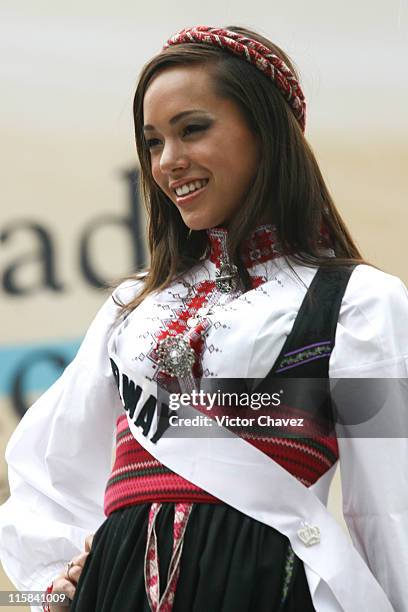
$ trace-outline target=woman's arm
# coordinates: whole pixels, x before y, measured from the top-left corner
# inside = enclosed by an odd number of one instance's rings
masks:
[[[107,344],[119,310],[111,296],[100,309],[90,327],[75,358],[64,371],[62,375],[29,409],[10,438],[6,451],[6,458],[9,467],[10,497],[0,508],[0,556],[6,573],[19,590],[43,590],[64,568],[69,560],[83,551],[86,536],[94,532],[104,520],[103,503],[105,486],[110,472],[114,438],[115,422],[122,409],[118,393],[111,371],[107,348]]]
[[[339,444],[344,516],[354,544],[387,594],[396,612],[408,612],[408,470],[408,291],[399,279],[366,266],[359,266],[353,274],[342,305],[336,337],[336,344],[330,363],[330,374],[334,388],[333,393],[339,415],[337,430]]]

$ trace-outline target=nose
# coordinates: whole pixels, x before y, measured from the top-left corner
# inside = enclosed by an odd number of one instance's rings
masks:
[[[160,169],[163,174],[171,175],[176,171],[182,169],[186,169],[189,165],[188,157],[181,143],[171,142],[168,141],[164,144],[160,159]]]

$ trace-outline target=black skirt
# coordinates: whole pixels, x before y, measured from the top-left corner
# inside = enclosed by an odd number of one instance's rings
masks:
[[[303,564],[293,553],[287,538],[272,528],[251,518],[226,504],[204,504],[194,504],[186,529],[180,565],[180,573],[173,608],[174,612],[301,612],[314,612]],[[144,563],[149,507],[150,503],[130,506],[112,513],[99,528],[94,537],[92,548],[84,567],[70,608],[71,612],[150,612],[144,584]],[[166,584],[168,567],[172,551],[174,503],[163,503],[156,522],[161,593]]]

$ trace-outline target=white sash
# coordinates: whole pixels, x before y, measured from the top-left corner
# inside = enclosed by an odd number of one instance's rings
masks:
[[[150,396],[157,398],[157,384],[144,379],[137,381],[134,371],[130,377],[142,390],[131,419],[128,413],[129,427],[136,440],[153,456],[168,468],[224,502],[251,517],[272,527],[289,538],[294,551],[303,562],[314,606],[318,612],[360,612],[365,609],[377,612],[394,612],[388,598],[368,567],[347,537],[344,531],[325,507],[331,479],[335,469],[335,465],[309,489],[277,463],[250,444],[226,429],[222,431],[224,437],[213,436],[211,430],[208,437],[187,438],[182,426],[177,426],[178,438],[174,437],[176,428],[170,427],[155,444],[149,439],[154,435],[157,425],[157,409],[147,436],[133,423]],[[320,542],[307,546],[299,537],[298,531],[306,525],[318,527],[321,535]],[[184,407],[178,411],[180,416],[193,418],[201,413],[192,407]],[[114,360],[120,371],[120,391],[122,399],[122,375],[124,371],[116,354]]]

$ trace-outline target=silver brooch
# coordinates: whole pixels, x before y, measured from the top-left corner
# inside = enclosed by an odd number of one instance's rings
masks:
[[[319,527],[315,525],[314,526],[302,521],[302,527],[296,532],[299,538],[307,547],[320,543],[321,538],[320,531]]]
[[[190,373],[190,372],[195,360],[195,353],[188,341],[183,336],[183,334],[178,334],[174,336],[169,336],[159,341],[157,350],[160,366],[162,371],[172,376],[183,377]]]
[[[223,293],[229,293],[237,288],[238,280],[238,270],[236,266],[225,261],[221,259],[220,267],[216,269],[216,274],[215,283],[217,288]]]

